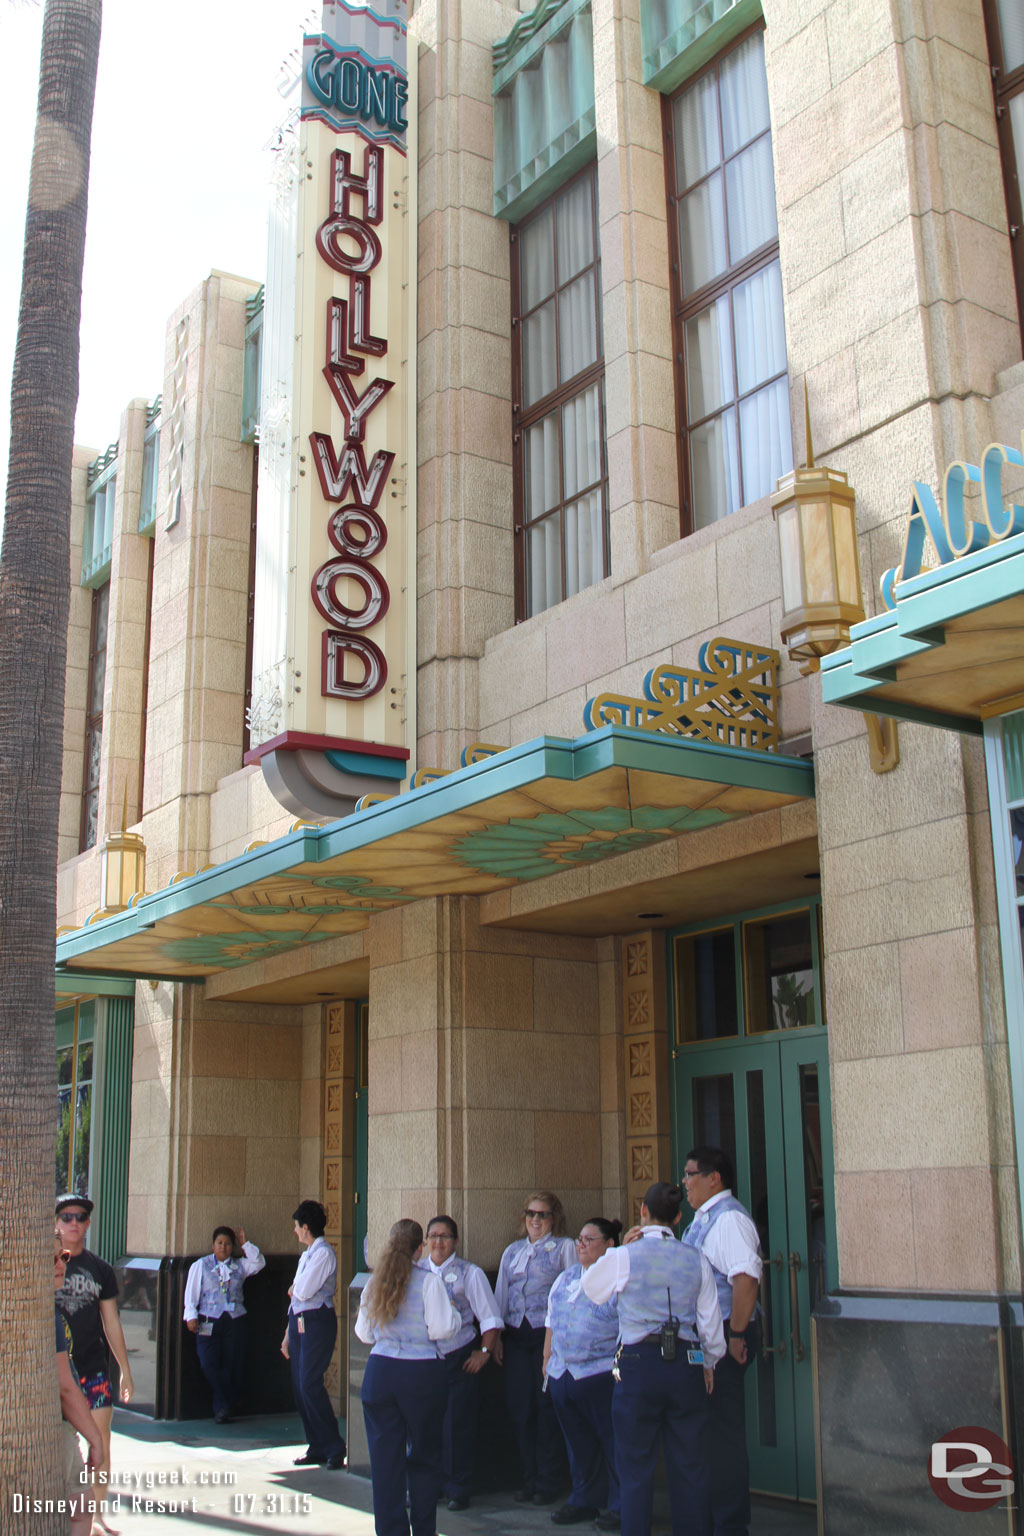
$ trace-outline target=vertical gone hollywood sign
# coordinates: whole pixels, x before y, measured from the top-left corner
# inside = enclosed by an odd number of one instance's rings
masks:
[[[389,342],[370,331],[371,274],[382,260],[382,244],[376,228],[382,220],[384,151],[379,145],[364,147],[362,176],[353,173],[349,151],[334,149],[330,162],[330,213],[316,233],[316,247],[322,261],[348,279],[348,298],[330,297],[326,303],[324,376],[344,419],[345,435],[340,452],[329,434],[313,430],[309,440],[323,498],[329,503],[343,503],[328,517],[327,534],[335,553],[316,570],[310,587],[314,606],[329,626],[322,639],[321,694],[354,702],[380,692],[387,679],[387,660],[379,647],[365,632],[387,615],[391,596],[384,573],[371,561],[387,544],[388,530],[378,507],[395,458],[395,451],[378,449],[367,466],[365,451],[366,424],[395,382],[378,376],[360,390],[353,381],[365,372],[366,360],[385,356]],[[353,582],[363,598],[360,606],[351,606],[343,600],[341,582]],[[357,216],[353,203],[358,197],[363,217]]]

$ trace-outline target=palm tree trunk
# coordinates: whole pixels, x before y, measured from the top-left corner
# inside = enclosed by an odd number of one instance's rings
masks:
[[[0,1334],[4,1341],[4,1376],[0,1399],[0,1442],[5,1485],[0,1507],[0,1534],[23,1536],[27,1522],[21,1500],[59,1497],[57,1396],[50,1269],[56,1100],[53,984],[58,820],[62,762],[65,652],[69,595],[71,455],[78,386],[79,334],[91,129],[101,22],[101,0],[47,0],[44,13],[38,106],[25,234],[22,287],[12,390],[9,474],[0,564],[0,1104]],[[65,1536],[67,1514],[32,1515],[32,1532]]]

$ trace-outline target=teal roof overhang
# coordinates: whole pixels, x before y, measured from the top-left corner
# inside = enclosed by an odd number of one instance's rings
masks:
[[[984,719],[1024,707],[1024,534],[1018,534],[894,585],[895,606],[851,628],[850,645],[821,659],[822,697],[828,703],[972,734],[981,734]]]
[[[724,746],[613,724],[573,740],[545,737],[494,755],[322,828],[308,827],[136,899],[133,907],[58,936],[57,989],[67,992],[91,974],[197,981],[218,972],[366,928],[373,914],[430,896],[483,894],[635,850],[682,834],[814,797],[812,764],[770,752]]]

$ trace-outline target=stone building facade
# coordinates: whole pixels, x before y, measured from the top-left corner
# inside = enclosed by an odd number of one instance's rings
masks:
[[[676,6],[664,0],[545,0],[525,14],[496,0],[422,0],[409,15],[410,110],[405,197],[416,394],[403,503],[414,520],[415,726],[408,769],[446,774],[338,820],[284,810],[252,752],[246,722],[259,497],[250,430],[262,289],[215,271],[170,318],[160,404],[128,407],[113,456],[78,453],[61,835],[58,1019],[95,1019],[98,1071],[130,1066],[131,1123],[94,1111],[94,1189],[121,1169],[124,1225],[110,1249],[150,1258],[201,1252],[211,1225],[234,1216],[284,1254],[297,1199],[320,1194],[347,1279],[399,1215],[454,1214],[470,1257],[493,1268],[531,1188],[557,1189],[573,1226],[598,1210],[629,1218],[647,1182],[677,1175],[692,1141],[727,1142],[766,1245],[766,1354],[748,1403],[756,1484],[769,1493],[818,1501],[827,1530],[946,1528],[955,1517],[927,1487],[928,1447],[957,1424],[983,1424],[1016,1445],[1021,1337],[1021,1184],[1016,1147],[1021,957],[1002,829],[1015,796],[994,779],[991,718],[1015,741],[1014,615],[978,619],[977,664],[998,651],[1010,679],[974,722],[938,704],[960,665],[935,650],[928,698],[873,703],[899,720],[897,767],[873,772],[864,713],[872,684],[841,700],[790,655],[772,492],[806,458],[805,391],[815,459],[854,487],[863,612],[881,616],[880,578],[906,560],[907,509],[917,484],[949,502],[948,464],[980,464],[987,444],[1019,445],[1024,413],[1015,150],[1024,155],[1024,44],[1009,1],[770,0]],[[312,938],[268,890],[322,860],[349,895],[346,920]],[[125,828],[144,841],[146,901],[119,911],[101,891],[101,847]],[[662,667],[700,718],[690,747],[643,681]],[[197,916],[231,900],[247,913],[251,944]],[[437,864],[413,887],[401,883],[429,841]],[[1018,452],[998,484],[1008,497],[1024,460]]]

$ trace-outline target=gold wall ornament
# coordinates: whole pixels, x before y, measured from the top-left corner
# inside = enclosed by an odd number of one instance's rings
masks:
[[[783,606],[780,633],[783,644],[804,675],[820,670],[820,658],[849,645],[851,626],[865,619],[859,565],[855,493],[844,472],[815,464],[806,383],[805,379],[806,467],[796,468],[780,479],[770,501],[778,538]],[[871,767],[877,774],[892,771],[900,761],[896,721],[866,714]]]
[[[583,720],[588,731],[612,724],[706,741],[716,745],[773,751],[780,741],[778,671],[780,656],[776,650],[721,636],[700,647],[697,670],[663,664],[653,669],[643,680],[644,697],[605,693],[586,703]]]

